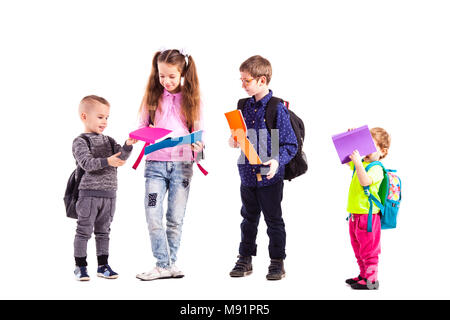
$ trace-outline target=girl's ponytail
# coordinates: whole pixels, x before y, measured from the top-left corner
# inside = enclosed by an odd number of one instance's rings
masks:
[[[199,82],[196,67],[193,58],[189,55],[187,58],[187,65],[185,64],[184,68],[184,72],[181,73],[184,78],[184,83],[182,86],[182,100],[183,112],[187,122],[188,127],[191,131],[195,131],[197,128],[194,127],[196,122],[198,122],[200,115],[200,97]]]

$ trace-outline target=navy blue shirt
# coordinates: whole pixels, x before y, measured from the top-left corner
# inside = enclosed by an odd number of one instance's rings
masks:
[[[241,182],[244,186],[251,187],[261,187],[274,184],[284,179],[285,165],[294,157],[297,152],[298,145],[296,136],[290,122],[289,112],[281,101],[278,106],[276,117],[276,127],[279,131],[279,144],[278,153],[275,148],[272,156],[272,140],[267,128],[265,121],[265,115],[268,102],[272,96],[272,91],[269,89],[269,93],[260,100],[256,101],[254,96],[247,100],[242,110],[243,117],[247,127],[247,137],[255,148],[263,163],[271,159],[277,160],[279,164],[279,168],[273,178],[269,180],[265,177],[270,167],[259,165],[251,165],[242,151],[238,161],[238,166]],[[262,181],[257,181],[256,173],[261,173]],[[274,149],[276,146],[276,141],[274,141]]]

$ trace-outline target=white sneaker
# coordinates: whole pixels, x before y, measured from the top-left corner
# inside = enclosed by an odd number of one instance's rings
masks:
[[[171,273],[173,278],[182,278],[184,277],[184,273],[180,270],[178,268],[176,265],[172,265],[170,269]]]
[[[172,278],[172,274],[171,270],[163,268],[156,266],[154,269],[148,272],[137,274],[136,277],[137,278],[144,281],[148,281],[152,280],[161,279]]]

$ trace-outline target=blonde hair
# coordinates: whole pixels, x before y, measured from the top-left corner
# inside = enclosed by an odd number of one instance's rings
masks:
[[[381,159],[385,158],[387,156],[388,152],[391,142],[391,138],[387,131],[382,128],[378,127],[370,128],[370,132],[374,140],[378,145],[380,148],[385,150],[385,151],[380,158]]]
[[[267,85],[270,82],[272,74],[272,68],[270,62],[266,59],[259,55],[256,55],[249,58],[241,64],[240,69],[239,67],[240,72],[246,72],[250,74],[254,78],[265,76]]]

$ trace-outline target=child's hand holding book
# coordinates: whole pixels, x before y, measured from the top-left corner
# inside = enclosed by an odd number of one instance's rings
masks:
[[[109,165],[115,167],[119,167],[125,164],[126,162],[126,161],[119,158],[121,152],[119,152],[107,158],[107,161]]]
[[[274,159],[272,159],[266,162],[262,165],[269,166],[269,170],[266,176],[266,177],[269,181],[276,173],[278,169],[279,165],[278,161]]]
[[[232,137],[234,136],[230,136],[228,143],[231,148],[239,148],[239,143]]]

